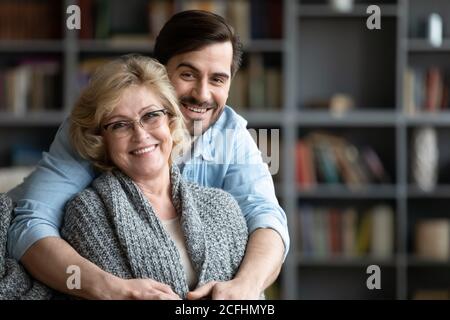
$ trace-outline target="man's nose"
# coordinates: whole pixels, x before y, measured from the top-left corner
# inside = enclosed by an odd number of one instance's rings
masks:
[[[206,102],[210,101],[211,95],[209,84],[207,80],[200,80],[202,81],[198,81],[193,91],[193,97],[200,103]]]

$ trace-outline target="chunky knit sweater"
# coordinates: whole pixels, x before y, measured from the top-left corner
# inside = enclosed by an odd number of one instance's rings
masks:
[[[30,276],[19,262],[14,259],[9,257],[6,248],[7,232],[12,218],[13,206],[11,199],[4,194],[0,194],[0,300],[33,299],[31,300],[44,299],[49,299],[52,295],[52,291],[41,283]]]
[[[61,234],[74,248],[77,252],[106,271],[122,278],[150,278],[169,285],[181,298],[185,298],[189,289],[179,253],[174,242],[165,230],[160,220],[155,214],[151,204],[134,182],[120,171],[114,171],[102,175],[93,182],[92,186],[81,193],[68,204]],[[248,234],[245,220],[237,203],[231,195],[219,189],[203,187],[184,180],[177,167],[173,166],[171,170],[172,198],[175,209],[181,216],[181,224],[185,237],[186,247],[199,281],[198,286],[213,280],[224,281],[232,279],[236,272],[244,255]]]

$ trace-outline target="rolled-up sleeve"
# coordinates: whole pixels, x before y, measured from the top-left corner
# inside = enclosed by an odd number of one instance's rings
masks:
[[[233,156],[227,169],[224,181],[223,189],[232,194],[237,201],[246,219],[248,228],[250,233],[260,228],[269,228],[278,232],[283,241],[285,247],[284,258],[286,258],[290,245],[290,241],[287,224],[286,214],[279,204],[275,194],[274,184],[270,173],[267,164],[263,162],[260,152],[250,134],[246,129],[237,129],[235,133],[234,143],[229,150]]]
[[[94,177],[94,171],[89,162],[79,157],[73,149],[69,141],[69,123],[67,119],[60,128],[48,152],[43,152],[43,157],[33,172],[25,179],[23,183],[8,193],[15,203],[14,217],[8,232],[8,241],[7,245],[9,254],[16,259],[20,259],[30,246],[40,239],[53,236],[60,237],[59,230],[61,226],[66,202],[88,185]]]

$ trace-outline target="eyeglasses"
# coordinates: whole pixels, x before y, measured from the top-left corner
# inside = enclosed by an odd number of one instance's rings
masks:
[[[163,122],[165,115],[170,114],[166,109],[161,109],[146,113],[138,120],[127,120],[129,121],[123,120],[109,123],[103,126],[103,129],[117,138],[124,138],[132,135],[135,130],[135,123],[139,123],[139,124],[145,131],[149,131],[158,128]]]

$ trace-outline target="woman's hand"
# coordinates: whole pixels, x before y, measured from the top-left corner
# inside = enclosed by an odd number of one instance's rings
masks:
[[[207,283],[202,286],[197,288],[193,291],[190,291],[187,295],[187,299],[190,300],[209,299],[216,300],[258,300],[260,297],[261,291],[257,289],[254,285],[246,281],[239,281],[241,280],[236,278],[229,281],[222,282],[212,281]]]
[[[172,290],[170,286],[151,279],[126,279],[116,278],[112,286],[109,296],[110,299],[119,300],[181,300],[181,298]]]

